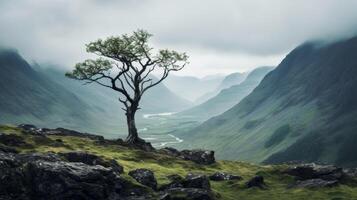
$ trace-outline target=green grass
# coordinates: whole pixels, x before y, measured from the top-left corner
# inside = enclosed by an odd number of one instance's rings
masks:
[[[153,170],[158,181],[159,185],[161,185],[168,182],[167,176],[171,174],[177,174],[184,176],[191,172],[209,175],[217,171],[221,171],[231,173],[242,176],[243,180],[216,182],[211,181],[212,189],[219,194],[220,199],[235,200],[286,199],[292,200],[305,199],[324,200],[329,199],[331,200],[344,199],[348,200],[357,199],[357,187],[346,185],[342,185],[333,188],[319,189],[287,189],[287,186],[293,182],[292,177],[283,175],[279,172],[287,166],[281,165],[257,165],[245,162],[233,161],[219,161],[215,164],[207,166],[197,164],[172,157],[163,154],[146,152],[117,145],[108,145],[106,146],[98,145],[92,140],[83,138],[66,136],[50,136],[47,144],[44,139],[39,142],[34,136],[23,134],[19,129],[9,126],[0,126],[0,132],[7,134],[17,134],[24,138],[27,143],[31,144],[30,147],[22,148],[17,148],[21,152],[55,152],[78,151],[86,151],[103,157],[107,159],[115,159],[124,167],[125,173],[124,177],[130,181],[136,182],[127,175],[128,171],[138,168],[147,168]],[[268,186],[266,190],[256,189],[248,189],[243,186],[245,182],[257,174],[264,176]],[[59,146],[53,146],[51,141],[55,141],[57,139],[61,139],[65,145]]]

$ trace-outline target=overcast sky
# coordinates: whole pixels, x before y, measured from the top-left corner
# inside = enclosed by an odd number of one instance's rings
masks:
[[[212,74],[225,74],[238,71],[246,71],[262,65],[277,65],[292,48],[308,40],[317,39],[333,40],[352,36],[357,33],[357,0],[225,0],[126,0],[0,0],[0,46],[15,47],[26,59],[42,63],[49,63],[68,68],[87,57],[84,45],[90,41],[109,36],[128,33],[139,28],[145,29],[154,34],[152,44],[158,48],[169,48],[187,52],[190,57],[190,64],[180,74],[200,76]]]

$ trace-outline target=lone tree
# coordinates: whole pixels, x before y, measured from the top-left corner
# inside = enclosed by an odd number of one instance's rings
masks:
[[[86,45],[86,51],[100,57],[96,59],[88,59],[83,62],[77,63],[73,71],[66,73],[67,77],[85,82],[85,84],[95,83],[113,90],[119,93],[119,100],[123,105],[127,121],[128,131],[128,135],[126,139],[127,143],[135,144],[145,142],[139,138],[135,122],[135,115],[139,107],[140,101],[146,91],[162,82],[168,76],[171,71],[180,71],[188,62],[188,56],[184,53],[179,53],[175,51],[165,49],[154,52],[152,47],[149,46],[148,41],[152,35],[143,30],[138,30],[129,35],[125,34],[117,37],[110,37],[104,40],[100,39]],[[161,75],[157,78],[153,78],[153,73]]]

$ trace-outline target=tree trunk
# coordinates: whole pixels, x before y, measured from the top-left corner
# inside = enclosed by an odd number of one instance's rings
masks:
[[[127,119],[128,133],[128,137],[126,138],[126,142],[131,144],[138,143],[139,143],[143,140],[139,138],[135,122],[135,114],[137,110],[137,109],[131,107],[129,108],[128,108],[126,113]]]

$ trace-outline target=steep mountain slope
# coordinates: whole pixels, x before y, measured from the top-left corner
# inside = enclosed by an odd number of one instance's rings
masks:
[[[191,76],[180,76],[170,75],[165,81],[164,83],[169,89],[173,91],[181,97],[193,102],[203,95],[209,92],[211,92],[216,88],[217,88],[223,79],[223,76],[211,76],[200,78],[195,77]]]
[[[276,69],[267,75],[255,90],[238,104],[223,114],[207,121],[189,133],[181,134],[193,145],[203,147],[214,147],[221,158],[238,159],[253,161],[280,162],[296,160],[325,162],[348,166],[357,166],[357,157],[354,153],[357,149],[355,143],[357,139],[357,55],[357,37],[327,45],[318,45],[311,42],[298,47],[289,54]]]
[[[218,94],[212,98],[203,103],[188,110],[184,111],[179,114],[193,116],[197,118],[205,120],[209,118],[217,115],[222,113],[238,103],[246,96],[257,86],[267,73],[273,69],[272,67],[261,67],[252,71],[247,77],[241,84],[235,85],[223,90]]]
[[[196,100],[195,103],[198,104],[204,103],[206,101],[215,96],[224,89],[230,88],[232,86],[237,85],[243,82],[245,79],[248,73],[242,73],[236,72],[238,73],[233,73],[226,76],[219,85],[214,91],[211,91],[203,95]]]
[[[78,128],[89,120],[87,111],[89,107],[86,103],[82,102],[78,97],[61,86],[50,80],[42,76],[32,69],[30,65],[20,56],[15,51],[7,50],[0,50],[0,119],[1,123],[26,123],[30,122],[42,125],[52,126],[53,124],[57,124],[69,127]],[[56,116],[52,114],[56,112]]]

